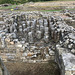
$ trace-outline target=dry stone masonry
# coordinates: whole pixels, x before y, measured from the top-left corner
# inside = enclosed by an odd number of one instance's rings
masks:
[[[18,12],[6,12],[0,13],[1,17],[0,26],[0,52],[1,60],[5,62],[19,62],[32,63],[36,63],[41,62],[39,63],[49,62],[47,61],[52,60],[56,62],[59,66],[61,70],[61,75],[75,75],[75,28],[71,26],[72,22],[69,26],[67,20],[70,18],[72,19],[70,21],[74,19],[75,14],[73,12],[72,16],[71,13],[69,11],[61,12],[62,13],[56,12],[53,13],[49,12],[40,12],[36,11],[30,12],[22,12],[16,11]],[[75,22],[74,20],[73,22]],[[0,72],[1,74],[1,70]]]

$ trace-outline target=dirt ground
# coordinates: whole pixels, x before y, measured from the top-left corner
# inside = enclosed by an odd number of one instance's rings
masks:
[[[60,71],[58,66],[55,62],[45,63],[21,63],[17,62],[19,63],[5,63],[5,64],[11,75],[60,75]]]

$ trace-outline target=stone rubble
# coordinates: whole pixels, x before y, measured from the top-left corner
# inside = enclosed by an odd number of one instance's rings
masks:
[[[54,12],[53,14],[51,13],[34,11],[32,12],[8,12],[10,13],[6,12],[0,13],[3,17],[3,20],[5,21],[0,21],[0,55],[3,61],[6,62],[27,62],[31,63],[42,62],[46,62],[50,60],[56,61],[59,66],[61,70],[61,75],[71,75],[70,73],[66,73],[68,71],[70,72],[72,69],[73,68],[75,69],[75,67],[72,66],[72,68],[69,69],[65,64],[66,63],[71,60],[69,58],[68,60],[69,53],[71,56],[75,56],[75,27],[74,29],[71,25],[70,27],[66,21],[69,20],[67,19],[71,20],[74,19],[75,14],[72,14],[67,11],[66,13],[62,13]],[[62,73],[64,68],[62,68],[62,64],[63,65],[65,66],[65,70],[67,67],[65,74]],[[69,62],[69,67],[71,67],[71,64]],[[57,15],[55,14],[59,14],[59,16]],[[67,57],[67,61],[65,61],[66,59]],[[75,63],[72,64],[75,65]],[[74,62],[73,59],[72,61]],[[72,18],[70,19],[68,18]],[[62,63],[61,61],[62,59]]]

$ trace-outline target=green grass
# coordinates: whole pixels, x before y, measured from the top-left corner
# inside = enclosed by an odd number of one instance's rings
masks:
[[[54,0],[57,1],[75,1],[75,0]]]
[[[70,9],[67,10],[75,10],[74,8]]]
[[[59,11],[63,11],[65,9],[57,9],[55,10],[40,10],[43,12],[50,12]],[[72,9],[66,9],[69,10],[75,10],[74,8]]]
[[[53,0],[53,1],[38,1],[37,3],[41,2],[42,3],[42,2],[75,1],[75,0]],[[35,2],[36,3],[36,2]]]
[[[12,9],[13,7],[13,9],[18,5],[10,5],[12,6],[4,7],[0,7],[0,10],[5,9]]]
[[[51,12],[58,11],[62,11],[64,9],[60,9],[56,10],[42,10],[40,11],[47,12]]]

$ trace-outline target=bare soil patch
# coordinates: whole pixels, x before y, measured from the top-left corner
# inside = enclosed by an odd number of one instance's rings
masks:
[[[55,62],[45,63],[21,63],[17,62],[19,63],[5,63],[5,64],[11,75],[60,75],[60,72],[58,71],[60,71],[58,66]]]

